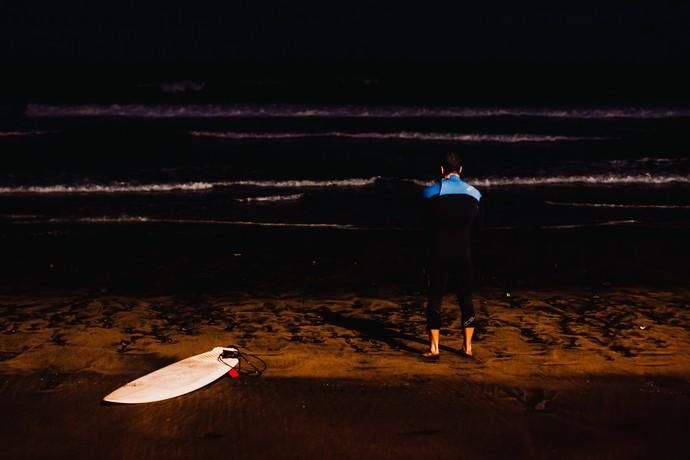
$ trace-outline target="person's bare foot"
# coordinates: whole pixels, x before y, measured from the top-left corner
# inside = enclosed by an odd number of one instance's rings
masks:
[[[471,348],[467,349],[464,347],[460,350],[460,354],[464,357],[468,358],[472,358],[473,357]]]
[[[421,355],[424,360],[431,361],[436,361],[440,359],[440,354],[437,350],[436,352],[430,350],[430,351],[425,352]]]

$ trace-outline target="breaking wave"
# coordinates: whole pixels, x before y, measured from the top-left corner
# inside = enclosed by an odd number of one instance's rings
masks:
[[[139,193],[162,192],[185,191],[199,191],[212,189],[215,184],[204,182],[190,182],[186,183],[152,184],[133,184],[129,183],[103,184],[65,185],[61,184],[44,186],[30,186],[0,187],[0,194],[84,194],[93,193],[97,194],[120,193]]]
[[[37,131],[0,131],[0,138],[20,137],[35,136],[46,135],[50,134],[54,134],[58,131],[45,130],[41,131],[39,130]]]
[[[466,118],[529,117],[567,119],[656,119],[690,117],[690,110],[682,110],[659,108],[637,108],[579,109],[485,108],[446,107],[378,106],[317,106],[295,105],[230,105],[200,104],[178,105],[171,104],[149,105],[142,104],[80,105],[61,105],[29,104],[25,113],[30,117],[113,117],[136,118]]]
[[[118,183],[114,184],[99,184],[67,185],[63,184],[43,186],[10,186],[0,187],[0,194],[132,194],[178,192],[194,192],[207,191],[218,188],[227,188],[235,186],[242,186],[264,188],[323,188],[338,187],[342,188],[353,187],[364,187],[374,184],[380,177],[370,178],[337,179],[329,180],[307,180],[265,181],[245,180],[233,181],[145,184]]]
[[[175,224],[198,225],[219,225],[257,227],[278,228],[313,229],[324,229],[358,231],[416,231],[414,227],[388,227],[380,226],[376,227],[334,223],[301,223],[246,221],[238,221],[211,219],[180,219],[122,215],[122,216],[85,217],[77,218],[58,218],[39,220],[19,220],[12,223],[19,224]],[[576,224],[546,225],[537,227],[546,230],[562,230],[582,228],[616,226],[638,224],[639,220],[628,219]],[[491,226],[482,228],[486,231],[496,231],[517,230],[523,228],[519,226]]]
[[[690,176],[683,175],[607,175],[584,175],[562,176],[536,177],[504,177],[474,178],[467,181],[477,187],[493,188],[498,187],[521,186],[567,186],[578,185],[605,186],[650,185],[679,185],[690,184]],[[416,180],[415,183],[424,186],[429,185],[433,182]]]
[[[297,193],[299,194],[283,195],[279,195],[263,196],[240,198],[236,199],[236,201],[245,203],[260,202],[271,202],[294,201],[298,200],[303,197],[304,193]]]
[[[132,224],[146,223],[161,224],[192,224],[246,226],[265,227],[306,228],[351,230],[366,229],[366,227],[359,227],[355,225],[331,223],[298,223],[276,222],[237,221],[210,219],[180,219],[160,218],[140,216],[132,216],[124,215],[122,216],[83,217],[79,218],[57,218],[41,220],[28,220],[14,222],[20,224]]]
[[[538,226],[539,229],[548,230],[562,230],[582,228],[599,227],[618,226],[636,224],[641,223],[637,220],[633,219],[628,219],[626,220],[614,220],[598,222],[575,224],[567,224],[545,225]],[[486,227],[482,230],[492,230],[499,231],[523,229],[525,227],[515,226],[499,226],[495,227]]]
[[[330,132],[296,133],[287,132],[281,133],[222,132],[200,131],[191,131],[190,135],[196,137],[235,140],[272,140],[318,138],[336,138],[378,140],[402,140],[475,143],[527,143],[604,140],[609,138],[595,137],[579,137],[550,135],[516,134],[503,135],[497,134],[468,134],[421,132],[392,132],[388,133],[376,132],[355,133],[334,131]]]
[[[122,182],[107,184],[91,184],[73,185],[61,184],[41,186],[0,186],[0,195],[42,194],[134,194],[180,192],[201,192],[224,188],[241,187],[299,189],[340,188],[362,188],[372,186],[387,179],[380,176],[366,178],[359,178],[316,180],[307,179],[301,180],[246,180],[207,182],[200,181],[192,182],[137,184]],[[670,185],[690,185],[690,175],[644,175],[588,175],[533,177],[503,177],[471,178],[467,181],[476,187],[493,188],[523,186],[535,187],[540,186],[566,186],[583,185],[587,186]],[[268,201],[293,200],[301,198],[301,193],[290,195],[276,195],[242,199],[248,201]],[[395,181],[413,183],[420,186],[427,186],[434,182],[416,179],[397,179]]]
[[[546,201],[545,204],[552,206],[586,208],[614,208],[629,209],[690,209],[690,205],[669,205],[647,204],[629,204],[607,203],[594,203],[572,202],[562,202]]]

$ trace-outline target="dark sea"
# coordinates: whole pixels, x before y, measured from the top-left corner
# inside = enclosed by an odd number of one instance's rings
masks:
[[[30,104],[22,121],[0,128],[0,235],[3,288],[70,287],[185,289],[205,290],[218,288],[295,290],[308,288],[370,290],[392,285],[423,290],[425,242],[421,189],[438,178],[439,158],[446,151],[457,151],[464,160],[463,179],[482,191],[482,211],[474,230],[475,279],[480,286],[653,284],[674,285],[689,283],[690,229],[690,109],[674,107],[498,107],[152,104],[70,105]]]

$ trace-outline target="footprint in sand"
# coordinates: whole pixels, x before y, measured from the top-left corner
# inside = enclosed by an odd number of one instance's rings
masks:
[[[68,343],[67,342],[64,338],[64,334],[56,332],[54,333],[53,333],[50,340],[55,344],[60,346],[64,346]]]
[[[41,383],[40,390],[43,391],[50,391],[58,389],[64,382],[68,376],[57,372],[47,372],[39,379]]]
[[[4,361],[8,361],[20,355],[22,353],[20,352],[0,352],[0,362]]]
[[[127,340],[121,340],[119,344],[119,347],[117,351],[119,353],[123,353],[127,351],[127,347],[131,344],[131,342]]]
[[[611,350],[622,355],[627,358],[631,358],[636,356],[640,353],[637,349],[630,348],[620,344],[613,344],[609,346],[610,351]]]

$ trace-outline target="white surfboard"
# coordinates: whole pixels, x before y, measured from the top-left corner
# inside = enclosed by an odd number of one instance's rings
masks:
[[[112,392],[103,399],[108,402],[130,404],[154,402],[176,397],[191,392],[211,383],[238,366],[239,358],[222,358],[223,351],[237,352],[236,348],[215,347],[210,351],[187,358],[167,366],[128,383]]]

